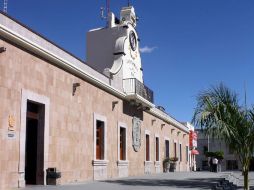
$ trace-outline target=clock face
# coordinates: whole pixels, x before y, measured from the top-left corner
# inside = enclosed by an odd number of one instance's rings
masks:
[[[134,52],[135,51],[137,47],[137,41],[135,33],[132,31],[131,31],[129,35],[129,39],[131,48]]]

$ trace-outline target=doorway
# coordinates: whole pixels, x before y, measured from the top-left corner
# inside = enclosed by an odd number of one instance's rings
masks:
[[[250,171],[254,171],[254,158],[253,156],[250,162],[249,172]]]
[[[165,158],[169,158],[170,154],[169,156],[169,140],[165,140]]]
[[[44,131],[45,109],[45,105],[30,101],[27,102],[26,123],[26,133],[25,156],[25,178],[26,184],[37,185],[43,185],[44,183],[44,170],[43,172],[44,166]]]

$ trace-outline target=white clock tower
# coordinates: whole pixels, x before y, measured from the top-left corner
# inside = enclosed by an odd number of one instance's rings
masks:
[[[110,77],[113,81],[115,80],[119,82],[119,83],[126,79],[136,79],[142,83],[143,83],[143,78],[141,60],[139,49],[139,38],[135,28],[137,24],[137,20],[134,9],[131,5],[130,7],[123,7],[120,14],[120,19],[116,18],[114,14],[110,12],[107,18],[107,27],[98,29],[90,30],[87,35],[87,64],[94,68],[98,71],[105,74]]]

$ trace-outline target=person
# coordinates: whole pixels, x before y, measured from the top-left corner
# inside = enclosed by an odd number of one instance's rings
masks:
[[[210,157],[209,158],[209,169],[211,173],[213,170],[213,164],[212,159],[214,158]]]
[[[219,159],[218,162],[218,172],[221,172],[221,169],[222,159]]]
[[[214,172],[217,172],[218,160],[215,156],[213,159],[213,161],[212,159],[214,170],[213,168]]]

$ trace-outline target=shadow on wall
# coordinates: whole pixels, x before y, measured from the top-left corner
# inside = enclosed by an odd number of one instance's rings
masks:
[[[127,101],[123,101],[123,113],[129,116],[134,117],[134,116],[139,118],[139,119],[143,121],[143,111],[142,107],[140,107],[135,105],[131,105],[131,103]]]

